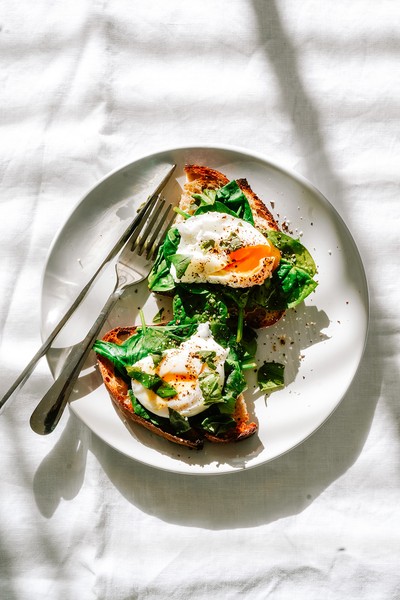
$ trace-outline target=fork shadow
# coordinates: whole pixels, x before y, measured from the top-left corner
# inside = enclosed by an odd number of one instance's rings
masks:
[[[107,447],[99,438],[93,435],[90,449],[96,457],[110,480],[124,498],[144,512],[170,523],[210,529],[232,529],[240,527],[252,527],[274,521],[301,512],[333,482],[350,468],[363,447],[375,408],[375,398],[379,396],[381,383],[376,379],[368,399],[364,398],[359,392],[363,380],[368,374],[368,364],[364,363],[345,397],[333,415],[311,436],[296,448],[270,462],[253,469],[221,475],[198,476],[177,474],[155,469],[132,460]],[[244,510],[238,510],[238,498]],[[325,456],[334,457],[334,460],[326,460]],[[336,435],[340,428],[341,436]]]
[[[144,512],[168,522],[188,526],[218,529],[256,526],[301,512],[336,479],[352,465],[364,445],[381,386],[381,381],[370,376],[370,361],[373,357],[372,344],[367,345],[367,355],[341,404],[325,423],[311,436],[291,451],[255,469],[244,469],[239,472],[218,475],[196,476],[163,471],[136,461],[111,448],[82,424],[76,416],[70,414],[65,428],[58,442],[41,463],[35,475],[33,487],[37,505],[43,516],[50,518],[62,499],[70,500],[77,495],[83,483],[86,467],[86,458],[88,450],[95,456],[110,481],[121,496]],[[370,393],[366,399],[360,392],[364,379],[370,379]],[[245,510],[237,511],[238,497]],[[250,450],[243,445],[243,456]],[[325,460],[325,456],[334,457],[334,460]],[[241,443],[254,444],[251,439]],[[340,428],[341,436],[336,435]],[[242,454],[239,444],[238,453]],[[143,436],[149,433],[143,430]]]
[[[42,461],[35,473],[33,483],[33,493],[39,510],[44,517],[49,518],[54,514],[62,499],[71,500],[79,493],[85,476],[87,452],[90,445],[91,432],[76,418],[70,415],[59,439]]]

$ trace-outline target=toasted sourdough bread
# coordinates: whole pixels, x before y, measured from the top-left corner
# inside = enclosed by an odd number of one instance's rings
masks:
[[[134,413],[128,392],[129,388],[127,382],[115,372],[113,364],[107,359],[97,354],[98,366],[105,385],[116,408],[128,422],[134,422],[144,427],[159,436],[170,441],[189,448],[202,449],[205,438],[214,443],[238,442],[251,436],[257,431],[257,425],[253,422],[249,422],[249,416],[242,393],[238,398],[233,416],[237,426],[224,437],[214,436],[204,431],[196,432],[192,437],[184,438],[166,431]],[[105,341],[120,344],[136,332],[136,327],[117,327],[105,334],[102,339]]]
[[[229,180],[225,175],[218,171],[205,166],[196,165],[191,164],[185,166],[185,170],[187,182],[184,186],[179,206],[184,212],[191,212],[190,208],[193,203],[192,195],[196,193],[200,193],[205,189],[217,189],[227,184]],[[246,197],[248,201],[253,214],[254,224],[257,229],[263,233],[267,233],[270,230],[280,231],[279,226],[274,217],[259,197],[252,190],[246,179],[237,179],[237,183]],[[256,307],[251,309],[247,309],[245,313],[245,320],[252,327],[257,328],[261,328],[272,325],[282,317],[285,311],[283,310],[274,310],[268,311],[262,307]],[[184,218],[178,215],[176,222],[182,221]]]

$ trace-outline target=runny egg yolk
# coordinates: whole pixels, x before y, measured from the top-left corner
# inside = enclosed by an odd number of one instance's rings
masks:
[[[163,380],[171,385],[176,391],[178,396],[188,395],[193,392],[196,387],[198,380],[198,376],[195,371],[190,369],[190,365],[186,365],[189,369],[188,373],[168,373],[163,376]]]
[[[234,251],[229,254],[230,263],[222,271],[234,271],[243,273],[247,273],[253,271],[259,267],[260,261],[266,258],[270,258],[274,259],[272,270],[276,269],[280,261],[281,255],[278,249],[271,244],[265,245],[246,246]]]
[[[230,349],[222,347],[213,338],[209,322],[198,324],[197,332],[178,346],[164,351],[161,361],[156,365],[151,355],[147,355],[134,364],[138,369],[150,375],[159,375],[164,382],[170,384],[177,394],[167,398],[160,397],[152,390],[147,388],[139,381],[132,379],[131,384],[133,394],[146,410],[162,417],[169,418],[169,409],[174,410],[184,416],[189,417],[194,416],[208,409],[209,405],[204,399],[201,381],[202,375],[212,374],[218,381],[214,381],[222,391],[225,378],[225,362]],[[204,358],[204,351],[208,357],[206,361]]]

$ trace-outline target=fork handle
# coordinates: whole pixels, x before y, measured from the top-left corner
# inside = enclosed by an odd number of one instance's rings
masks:
[[[90,280],[81,291],[67,311],[32,358],[21,373],[1,399],[0,402],[0,415],[3,410],[5,405],[8,400],[21,384],[23,385],[30,375],[38,362],[48,351],[58,334],[86,295],[91,286],[104,265],[102,265],[95,273]]]
[[[33,412],[30,419],[30,425],[33,431],[39,434],[44,435],[51,433],[55,428],[58,423],[67,403],[69,397],[86,359],[111,309],[122,294],[122,290],[117,289],[110,296],[104,306],[95,322],[83,340],[75,346],[68,357],[63,369],[58,377],[48,391],[43,397]]]

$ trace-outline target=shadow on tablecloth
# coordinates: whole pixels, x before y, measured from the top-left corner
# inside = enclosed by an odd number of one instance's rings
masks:
[[[201,476],[174,474],[143,465],[124,456],[107,446],[72,415],[56,445],[41,463],[35,475],[33,488],[38,509],[46,517],[50,519],[62,499],[71,501],[79,492],[84,481],[87,452],[94,454],[111,483],[124,498],[143,512],[170,523],[210,529],[224,529],[255,526],[268,523],[301,512],[327,488],[351,467],[359,455],[367,437],[381,388],[381,379],[376,371],[375,342],[370,340],[365,357],[349,391],[335,412],[321,428],[299,446],[286,454],[264,465],[232,474]],[[359,393],[368,386],[369,394]],[[60,464],[65,464],[65,468],[60,470]]]
[[[389,405],[395,406],[394,395],[398,385],[398,374],[394,373],[391,387],[382,391],[384,356],[392,351],[390,339],[385,339],[379,328],[379,309],[376,290],[371,285],[372,323],[365,354],[357,374],[348,392],[335,412],[313,435],[292,451],[264,465],[239,473],[201,477],[168,473],[135,462],[108,447],[71,416],[58,442],[39,467],[34,478],[34,492],[39,511],[50,519],[61,499],[72,500],[79,492],[84,479],[86,452],[93,453],[115,489],[130,503],[145,513],[170,523],[212,529],[251,527],[272,522],[303,511],[348,470],[358,458],[369,432],[377,401],[383,392]],[[322,189],[346,218],[343,199],[343,187],[332,167],[320,128],[319,115],[308,94],[298,70],[295,52],[285,31],[275,3],[254,0],[254,9],[259,26],[260,44],[264,49],[266,59],[273,67],[281,87],[282,107],[291,122],[293,139],[298,146],[305,165],[305,174],[318,185],[323,182]],[[70,466],[60,475],[58,467],[63,458]]]

